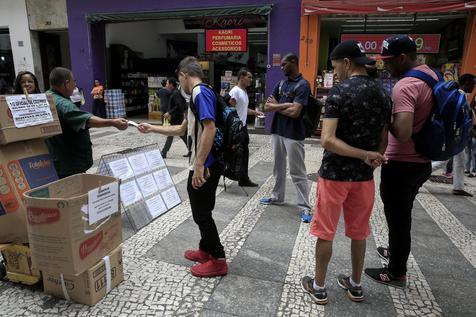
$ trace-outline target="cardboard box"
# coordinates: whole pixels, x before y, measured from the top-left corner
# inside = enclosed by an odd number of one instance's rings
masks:
[[[27,192],[24,197],[27,208],[28,232],[32,257],[33,267],[41,271],[58,272],[70,275],[79,275],[91,267],[122,243],[122,233],[121,216],[119,210],[119,197],[112,202],[118,211],[90,225],[89,220],[89,202],[88,193],[95,190],[99,187],[118,182],[116,178],[107,176],[84,174],[77,174]]]
[[[18,142],[6,145],[0,146],[0,243],[5,243],[9,242],[22,243],[28,242],[26,218],[26,208],[22,199],[23,193],[29,190],[49,183],[58,179],[53,163],[43,139]]]
[[[120,246],[108,255],[109,259],[109,265],[106,265],[105,259],[100,260],[97,264],[78,276],[70,275],[62,275],[59,273],[52,273],[43,271],[43,281],[45,293],[79,303],[93,306],[106,296],[109,291],[114,288],[123,281],[124,277],[123,273],[122,250]]]
[[[40,277],[40,272],[32,268],[31,257],[31,253],[29,248],[27,245],[15,244],[10,244],[6,245],[0,245],[0,250],[5,261],[6,269],[8,272]]]
[[[47,98],[53,118],[53,122],[20,128],[16,128],[12,114],[6,101],[5,96],[0,96],[0,144],[4,145],[15,142],[40,138],[44,138],[54,136],[62,133],[61,125],[59,120],[57,111],[51,95],[48,95]]]

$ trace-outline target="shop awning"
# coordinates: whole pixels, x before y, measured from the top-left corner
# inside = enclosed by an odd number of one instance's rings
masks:
[[[201,17],[206,16],[210,17],[217,16],[242,15],[268,15],[272,9],[272,5],[251,5],[249,6],[235,6],[215,8],[180,9],[171,11],[157,11],[135,12],[96,13],[86,15],[86,18],[89,23],[108,22],[142,21],[145,20],[172,19]]]
[[[476,10],[476,1],[460,1],[452,0],[440,1],[428,0],[424,1],[408,0],[404,1],[386,0],[379,1],[373,0],[362,1],[348,0],[334,1],[336,0],[302,0],[302,14],[307,15],[347,14],[371,14],[394,13],[412,13],[435,12],[463,11]]]

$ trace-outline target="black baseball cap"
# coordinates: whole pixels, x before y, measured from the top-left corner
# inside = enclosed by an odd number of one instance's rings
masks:
[[[340,59],[347,58],[359,65],[375,64],[376,62],[375,60],[370,58],[365,55],[365,50],[363,46],[360,42],[353,40],[347,40],[349,41],[344,41],[337,45],[331,53],[329,58],[332,60],[336,60]]]
[[[410,36],[406,35],[396,35],[385,39],[382,43],[382,48],[380,56],[376,57],[378,59],[386,59],[398,56],[401,54],[416,53],[417,49],[416,50],[416,45],[414,41]]]

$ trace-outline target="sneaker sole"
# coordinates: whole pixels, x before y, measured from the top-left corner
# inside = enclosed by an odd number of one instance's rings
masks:
[[[325,300],[321,300],[317,298],[311,293],[307,290],[305,288],[301,282],[301,287],[303,291],[309,295],[313,302],[314,302],[319,305],[324,305],[328,303],[328,299],[326,298]]]
[[[349,289],[338,280],[338,284],[341,288],[345,290],[350,300],[354,302],[360,302],[364,301],[364,296],[359,297],[353,296]]]
[[[184,255],[184,258],[188,260],[193,262],[204,263],[208,261],[209,260],[211,259],[200,259],[200,260],[189,257],[188,257]]]
[[[213,272],[205,274],[201,274],[191,271],[191,274],[196,277],[208,278],[213,277],[223,276],[227,275],[228,271],[224,272]]]
[[[277,205],[279,206],[284,205],[284,202],[261,202],[260,200],[260,204],[265,205]]]
[[[406,289],[406,284],[405,286],[401,286],[393,284],[386,282],[382,282],[384,281],[377,280],[373,278],[365,272],[364,272],[366,276],[370,278],[372,281],[385,285],[396,288],[401,289]]]

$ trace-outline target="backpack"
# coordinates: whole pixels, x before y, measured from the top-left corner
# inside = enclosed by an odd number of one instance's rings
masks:
[[[305,131],[305,137],[307,138],[312,136],[317,128],[319,122],[322,109],[323,106],[321,102],[317,100],[314,96],[310,94],[308,99],[308,103],[303,109],[304,113],[303,114],[303,119]],[[287,97],[294,98],[296,95],[296,91],[298,87],[302,84],[307,83],[307,82],[304,78],[298,82],[294,88],[292,93],[285,96]],[[278,94],[282,96],[282,88],[284,84],[285,80],[281,80],[279,85]]]
[[[459,89],[457,83],[453,81],[447,81],[446,83],[439,73],[435,71],[438,76],[438,81],[421,71],[415,70],[410,70],[403,76],[417,78],[423,81],[432,89],[434,104],[430,114],[429,118],[421,130],[413,135],[412,138],[415,144],[415,151],[426,157],[434,161],[445,161],[464,150],[469,140],[472,123],[471,116],[464,92]]]
[[[230,106],[223,97],[215,92],[217,102],[216,107],[216,132],[214,142],[212,149],[212,153],[217,160],[223,167],[223,176],[235,181],[239,181],[246,171],[243,170],[244,162],[245,146],[246,134],[243,128],[243,124],[235,108]],[[198,132],[198,125],[199,121],[198,110],[195,106],[192,98],[190,98],[190,108],[195,117],[195,140],[197,140]],[[210,86],[203,84],[198,84],[209,88],[213,90]],[[197,151],[197,141],[195,141],[195,154]]]

